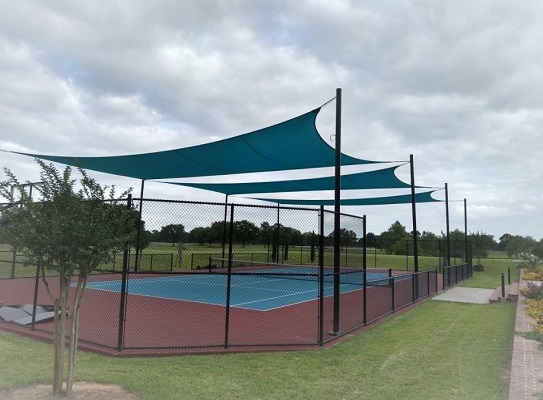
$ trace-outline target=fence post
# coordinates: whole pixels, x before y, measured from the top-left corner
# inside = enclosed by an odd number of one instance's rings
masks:
[[[505,279],[503,271],[501,274],[501,292],[502,296],[501,297],[503,302],[505,298]]]
[[[233,237],[233,230],[234,208],[234,203],[229,207],[231,208],[230,223],[229,241],[228,264],[227,284],[226,301],[226,305],[225,328],[225,338],[224,347],[228,348],[229,335],[230,313],[230,307],[231,285],[232,263]]]
[[[123,252],[123,258],[122,275],[121,286],[120,301],[119,314],[118,337],[117,350],[120,351],[123,349],[124,345],[125,315],[126,309],[126,305],[127,291],[129,262],[128,261],[129,256],[127,247]],[[132,195],[129,193],[127,201],[127,208],[130,209],[132,208]]]
[[[393,314],[395,311],[395,279],[394,277],[390,277],[389,279],[391,283],[391,291],[392,309]]]
[[[508,267],[508,283],[510,286],[511,282],[511,274],[510,267]]]

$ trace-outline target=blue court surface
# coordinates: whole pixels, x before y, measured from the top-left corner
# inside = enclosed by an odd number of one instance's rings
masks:
[[[263,311],[267,311],[305,302],[317,299],[319,289],[317,277],[295,276],[288,277],[265,275],[240,275],[232,274],[231,279],[230,307]],[[131,277],[128,281],[127,291],[129,294],[175,300],[186,301],[223,306],[226,305],[227,275],[215,274],[193,273],[195,274],[170,275],[157,277],[135,278]],[[101,290],[112,292],[121,292],[121,280],[88,282],[87,289]],[[345,293],[363,289],[361,273],[349,274],[349,281],[356,283],[340,283],[340,292]],[[327,276],[324,285],[324,297],[333,295],[333,284],[331,276]],[[386,278],[388,274],[367,272],[367,281]]]

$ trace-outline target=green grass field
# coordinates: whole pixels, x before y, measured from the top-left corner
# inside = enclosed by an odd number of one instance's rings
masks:
[[[139,259],[140,271],[158,271],[163,270],[184,271],[208,266],[210,257],[216,259],[223,258],[223,250],[221,245],[201,245],[189,243],[184,244],[180,251],[178,246],[167,243],[151,243],[143,252]],[[406,271],[414,271],[414,260],[412,256],[386,254],[383,250],[368,249],[366,260],[368,268],[389,268]],[[260,262],[272,262],[271,250],[267,246],[250,244],[245,246],[238,244],[233,246],[233,259]],[[279,262],[290,264],[317,264],[317,258],[310,262],[310,246],[290,246],[287,260],[281,251]],[[340,259],[341,266],[356,267],[363,267],[363,256],[362,249],[358,247],[342,248]],[[0,277],[11,277],[13,272],[13,256],[8,245],[0,245]],[[419,256],[419,270],[438,269],[443,260],[437,257]],[[25,267],[22,263],[22,257],[17,255],[16,259],[19,263],[15,264],[15,277],[22,277],[35,276],[35,268],[31,265]],[[122,271],[122,254],[115,254],[114,260],[104,269]],[[333,265],[333,250],[325,247],[324,258],[325,265]],[[130,256],[130,265],[135,265],[135,255],[133,251]],[[452,259],[453,264],[463,262],[458,259]],[[228,249],[226,249],[225,257],[227,257]]]
[[[429,300],[410,311],[382,323],[327,350],[242,354],[209,355],[157,358],[117,358],[79,352],[77,375],[78,380],[118,384],[143,399],[177,399],[181,398],[202,399],[379,399],[486,399],[504,400],[508,398],[509,369],[514,331],[515,304],[476,305]],[[50,382],[52,375],[52,346],[8,333],[0,332],[0,389]],[[481,287],[497,287],[501,273],[514,263],[509,259],[487,259],[486,271],[478,273],[465,285]]]
[[[118,384],[143,399],[290,399],[447,399],[508,399],[508,372],[514,323],[514,305],[476,305],[429,301],[407,313],[396,317],[379,325],[328,350],[154,358],[113,358],[82,352],[78,355],[77,380]],[[0,389],[49,382],[51,378],[52,358],[52,346],[7,333],[0,333]]]

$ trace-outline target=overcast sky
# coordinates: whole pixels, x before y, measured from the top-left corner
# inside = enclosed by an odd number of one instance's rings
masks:
[[[229,1],[129,0],[84,2],[27,0],[4,2],[0,19],[0,149],[48,154],[91,156],[141,153],[195,145],[252,131],[305,113],[334,97],[336,88],[343,88],[342,150],[349,155],[370,160],[408,160],[413,153],[416,184],[441,188],[448,182],[450,200],[468,200],[468,231],[490,233],[497,240],[505,233],[543,238],[543,142],[540,131],[543,124],[543,4],[540,0],[368,1]],[[349,208],[344,211],[368,216],[368,231],[380,233],[397,220],[412,230],[410,205]],[[157,183],[147,183],[145,192],[148,197],[222,201],[223,195]],[[418,204],[418,230],[439,233],[446,230],[444,203]],[[9,168],[22,180],[36,181],[39,172],[32,158],[0,152],[0,166]],[[335,106],[327,106],[316,121],[322,137],[333,147]],[[451,229],[464,228],[463,201],[450,203]],[[139,189],[139,181],[94,173],[100,182]],[[409,181],[409,167],[399,168],[399,178]],[[444,200],[443,190],[434,196]],[[283,180],[295,176],[285,172]]]

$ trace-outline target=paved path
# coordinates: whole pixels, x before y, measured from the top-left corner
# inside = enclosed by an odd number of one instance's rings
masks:
[[[543,398],[543,353],[537,341],[526,339],[516,334],[514,338],[513,348],[509,394],[509,400],[536,400],[535,394],[540,392]],[[525,305],[523,296],[520,292],[517,305],[517,309],[515,329],[516,332],[527,332],[533,329],[534,319],[527,314],[524,309]],[[526,282],[521,280],[520,288],[526,287]]]
[[[471,288],[465,287],[453,287],[438,295],[434,297],[434,300],[438,300],[458,302],[472,303],[479,304],[488,304],[490,298],[494,291],[494,289]]]

